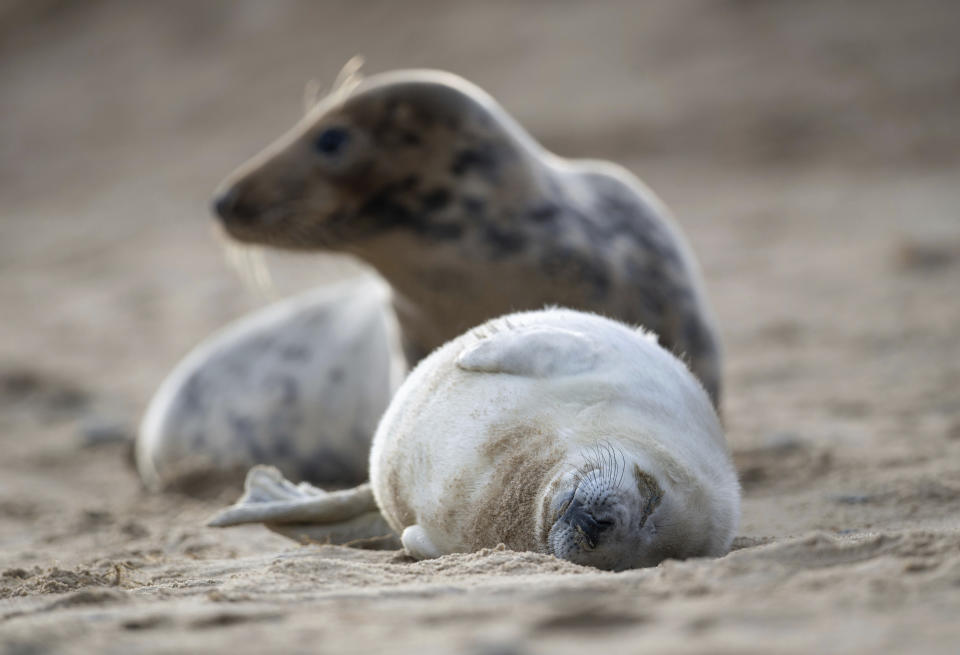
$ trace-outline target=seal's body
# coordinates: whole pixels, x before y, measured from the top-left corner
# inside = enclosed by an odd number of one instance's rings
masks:
[[[548,552],[575,562],[614,570],[655,564],[663,559],[722,554],[728,550],[739,518],[739,487],[718,419],[705,392],[681,362],[657,345],[651,336],[599,316],[564,310],[516,314],[490,322],[443,346],[421,362],[400,388],[377,429],[371,452],[371,485],[380,510],[413,556],[430,557],[505,544],[512,549]]]
[[[564,160],[544,150],[486,93],[456,75],[429,71],[403,71],[373,76],[318,103],[290,133],[239,169],[222,186],[214,205],[227,233],[239,241],[302,250],[333,250],[351,253],[368,262],[391,284],[407,359],[413,364],[462,331],[502,313],[554,304],[594,311],[653,330],[666,348],[687,360],[716,403],[720,392],[720,342],[701,287],[696,262],[663,205],[632,175],[611,163]]]
[[[613,570],[654,565],[666,558],[723,555],[729,548],[739,520],[740,489],[719,421],[705,391],[682,362],[657,345],[652,335],[597,315],[556,309],[510,315],[487,323],[451,341],[424,359],[400,386],[377,429],[370,455],[370,483],[349,492],[327,493],[307,487],[293,487],[262,466],[250,472],[245,498],[210,522],[217,527],[260,520],[293,538],[321,540],[365,538],[388,532],[375,518],[377,509],[411,556],[421,559],[497,546],[548,553],[574,562]]]
[[[237,321],[200,344],[169,374],[150,403],[136,440],[136,461],[141,477],[148,488],[205,491],[225,482],[242,480],[249,467],[259,464],[271,464],[293,479],[352,485],[366,480],[370,439],[380,417],[406,372],[399,344],[398,330],[389,309],[389,290],[381,280],[368,276],[317,289],[285,300]]]

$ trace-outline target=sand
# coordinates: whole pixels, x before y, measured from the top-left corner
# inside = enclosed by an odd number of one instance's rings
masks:
[[[453,3],[67,2],[0,1],[0,647],[5,652],[460,652],[485,654],[595,652],[956,652],[960,635],[960,272],[960,12],[952,2],[757,2]],[[360,270],[345,258],[270,254],[274,295],[251,291],[226,264],[206,208],[211,190],[230,169],[288,127],[298,115],[305,80],[332,81],[343,62],[360,51],[373,71],[412,66],[449,67],[486,87],[550,148],[564,155],[616,158],[646,180],[670,204],[699,257],[727,347],[725,421],[744,489],[744,517],[734,552],[717,560],[668,561],[655,568],[614,574],[583,568],[538,554],[492,550],[414,563],[401,554],[295,544],[256,526],[219,531],[203,527],[203,520],[237,496],[233,490],[205,499],[147,494],[129,463],[129,440],[150,394],[181,355],[216,328],[274,298]]]

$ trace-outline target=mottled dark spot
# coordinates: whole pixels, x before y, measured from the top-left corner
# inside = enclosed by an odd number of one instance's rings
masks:
[[[291,436],[287,433],[279,433],[274,435],[271,444],[271,448],[274,461],[278,460],[295,458],[297,454],[294,450],[291,443]]]
[[[493,224],[487,224],[484,229],[484,238],[492,247],[494,258],[498,258],[519,252],[524,249],[527,243],[527,236],[520,231],[506,230]]]
[[[463,231],[463,226],[453,223],[431,224],[428,229],[421,230],[417,233],[438,241],[445,240],[454,240],[459,239]]]
[[[339,209],[332,212],[327,219],[327,223],[336,224],[344,223],[352,219],[352,213]]]
[[[477,217],[481,216],[485,213],[486,203],[484,199],[474,196],[465,195],[461,200],[461,204],[465,212],[472,217]]]
[[[359,210],[359,214],[373,223],[367,227],[371,232],[393,229],[407,229],[424,238],[437,241],[452,240],[458,239],[462,234],[463,226],[457,223],[445,223],[432,220],[425,213],[411,210],[403,200],[404,196],[416,186],[417,178],[411,177],[396,185],[389,185],[372,196]]]
[[[539,223],[547,222],[555,220],[560,212],[560,208],[553,204],[543,204],[535,207],[528,212],[527,216],[531,221]]]
[[[418,102],[414,99],[406,98],[402,100],[398,98],[391,98],[383,104],[382,109],[376,113],[377,118],[371,130],[374,140],[382,147],[417,147],[423,143],[422,135],[431,133],[438,117],[434,115],[435,106],[428,102]]]
[[[666,301],[662,294],[658,293],[654,290],[642,288],[638,292],[637,302],[643,316],[640,320],[634,322],[640,322],[649,329],[660,332],[660,319],[654,320],[653,317],[662,317],[666,310]]]
[[[420,186],[420,177],[414,174],[412,174],[403,178],[396,184],[395,189],[400,192],[406,192],[414,190]]]
[[[393,188],[389,188],[375,194],[360,208],[360,214],[376,218],[382,227],[409,226],[415,222],[415,217],[411,211],[397,200],[396,192]]]
[[[577,216],[578,222],[583,225],[592,241],[605,248],[613,238],[629,237],[645,251],[655,253],[656,257],[682,265],[681,257],[671,236],[652,206],[648,205],[636,192],[615,179],[603,174],[591,174],[589,178],[597,193],[597,199],[588,216],[573,207],[566,208]]]
[[[231,414],[226,418],[238,442],[246,447],[251,458],[255,461],[266,461],[267,456],[257,438],[255,423],[250,418]]]
[[[632,287],[636,293],[636,310],[623,317],[626,320],[644,325],[647,329],[660,333],[662,318],[668,310],[668,295],[673,287],[657,263],[631,257],[626,260],[625,268]]]
[[[606,217],[615,233],[628,235],[646,251],[653,253],[664,262],[682,268],[684,264],[677,246],[668,231],[650,207],[640,204],[635,197],[626,198],[622,195],[604,196],[600,203],[601,215]]]
[[[282,406],[289,407],[297,405],[299,397],[299,388],[296,379],[288,375],[283,376],[276,376],[268,380],[268,384],[272,387],[277,387],[280,392],[280,402]]]
[[[462,149],[456,153],[450,167],[450,172],[458,177],[474,172],[488,179],[494,179],[499,165],[493,146],[489,144],[479,144],[475,147]]]
[[[375,142],[382,147],[390,148],[394,146],[403,144],[404,140],[404,135],[408,132],[397,124],[397,116],[400,105],[399,99],[391,98],[386,103],[382,112],[379,113],[380,119],[371,127],[371,134]]]
[[[436,188],[421,196],[420,200],[423,211],[428,213],[441,210],[449,204],[451,197],[450,193],[447,189],[441,188]]]
[[[282,360],[292,362],[302,362],[308,360],[310,357],[310,351],[304,344],[289,344],[282,347],[280,354]]]

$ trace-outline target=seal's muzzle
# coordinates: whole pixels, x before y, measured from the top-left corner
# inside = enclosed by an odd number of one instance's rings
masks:
[[[559,520],[570,526],[580,538],[581,546],[592,550],[597,547],[601,534],[613,526],[613,522],[609,520],[597,520],[583,503],[574,498],[569,505]]]

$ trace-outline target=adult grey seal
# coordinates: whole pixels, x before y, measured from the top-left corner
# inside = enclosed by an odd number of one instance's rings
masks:
[[[149,489],[206,490],[233,479],[239,482],[251,466],[271,463],[292,479],[351,485],[366,480],[370,441],[378,421],[407,370],[400,350],[398,330],[389,307],[389,287],[371,275],[322,287],[281,301],[235,322],[197,346],[165,379],[148,407],[136,441],[136,462],[141,477]]]
[[[301,250],[326,250],[350,253],[371,264],[392,286],[406,355],[411,364],[470,327],[504,313],[556,304],[600,313],[655,331],[666,348],[687,360],[715,402],[719,401],[721,382],[719,338],[701,285],[697,263],[663,204],[628,171],[609,162],[567,160],[547,152],[486,93],[461,77],[439,71],[411,70],[376,75],[339,88],[315,105],[292,130],[232,174],[222,185],[213,204],[226,232],[237,241]]]
[[[720,423],[705,390],[680,361],[658,345],[653,335],[600,316],[562,309],[513,314],[489,322],[448,343],[423,360],[400,387],[377,428],[370,456],[370,485],[331,494],[300,487],[284,497],[284,481],[267,469],[254,469],[248,479],[248,496],[210,522],[219,526],[258,521],[316,539],[343,539],[345,522],[364,522],[370,528],[377,508],[412,557],[420,559],[504,544],[512,549],[545,552],[581,564],[614,570],[655,565],[663,559],[723,555],[729,548],[739,520],[740,489]],[[347,530],[350,539],[365,535]]]

